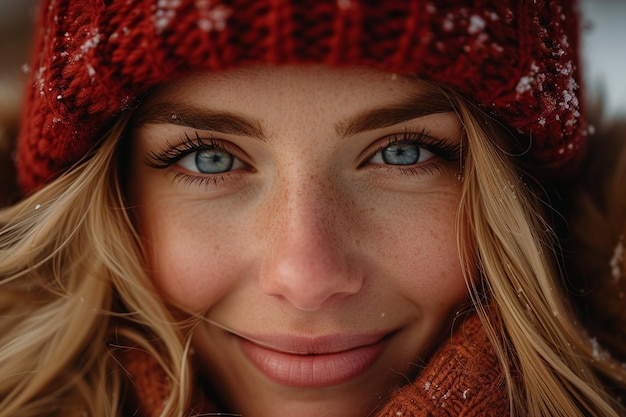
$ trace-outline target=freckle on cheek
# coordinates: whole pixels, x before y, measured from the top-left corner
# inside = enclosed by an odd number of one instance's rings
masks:
[[[439,277],[442,282],[446,280],[447,276],[447,275],[446,271],[441,271],[440,276],[441,277]]]

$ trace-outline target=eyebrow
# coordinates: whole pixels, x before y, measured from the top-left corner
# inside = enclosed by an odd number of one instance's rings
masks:
[[[167,102],[159,102],[145,106],[140,112],[136,120],[136,124],[172,124],[202,130],[252,137],[263,141],[267,139],[259,120],[233,113],[189,106],[184,104]],[[335,130],[340,139],[363,132],[387,127],[418,118],[433,114],[450,112],[454,110],[450,101],[442,95],[421,95],[411,97],[403,103],[367,110],[335,125]]]
[[[345,137],[357,134],[362,132],[391,126],[414,119],[434,114],[451,112],[455,110],[452,104],[445,96],[436,94],[432,95],[415,95],[404,102],[396,105],[388,106],[362,112],[346,121],[337,124],[336,129],[338,136]]]
[[[265,141],[266,137],[259,121],[245,116],[232,113],[203,108],[199,108],[177,103],[160,102],[148,105],[141,110],[136,120],[136,124],[172,124],[180,126],[189,127],[198,130],[214,131],[227,134],[231,134],[252,137],[260,140]]]

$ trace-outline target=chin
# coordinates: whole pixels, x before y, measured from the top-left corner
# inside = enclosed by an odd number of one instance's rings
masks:
[[[242,416],[261,417],[295,416],[302,417],[361,417],[369,415],[382,401],[379,395],[372,393],[363,398],[358,395],[340,394],[328,399],[328,394],[308,392],[300,398],[296,393],[288,398],[281,397],[252,400],[247,397],[242,407],[237,408],[237,413]]]

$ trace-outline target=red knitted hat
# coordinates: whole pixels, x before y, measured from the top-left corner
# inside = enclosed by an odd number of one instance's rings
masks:
[[[24,192],[32,191],[84,156],[120,113],[136,107],[138,97],[152,87],[195,70],[221,70],[248,64],[324,63],[330,65],[365,65],[397,73],[412,73],[456,88],[476,101],[517,133],[533,140],[529,155],[542,163],[546,173],[564,172],[580,159],[587,131],[581,109],[578,51],[578,14],[573,0],[97,0],[44,0],[41,5],[41,15],[17,155],[19,181]]]

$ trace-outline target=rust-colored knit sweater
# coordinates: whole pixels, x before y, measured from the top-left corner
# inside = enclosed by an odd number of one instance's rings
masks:
[[[445,341],[432,357],[427,365],[412,383],[390,394],[388,401],[371,417],[505,417],[509,415],[509,405],[504,380],[497,361],[477,316],[473,314],[459,326],[451,338]],[[137,403],[130,412],[132,416],[157,417],[170,392],[167,378],[154,359],[144,354],[136,352],[124,358],[124,366],[132,377]],[[195,396],[195,405],[189,415],[218,412],[202,395],[199,388]]]

